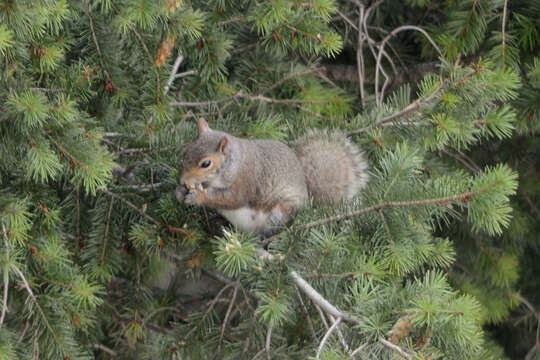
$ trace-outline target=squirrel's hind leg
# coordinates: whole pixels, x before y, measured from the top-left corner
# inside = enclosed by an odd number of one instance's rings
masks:
[[[263,229],[261,229],[262,238],[269,237],[277,233],[280,227],[288,225],[292,219],[293,216],[296,212],[300,206],[300,204],[293,202],[279,202],[269,211],[267,219]]]

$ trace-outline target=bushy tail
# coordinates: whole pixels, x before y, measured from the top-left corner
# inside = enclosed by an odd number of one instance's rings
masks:
[[[360,149],[348,139],[344,133],[318,130],[311,130],[292,145],[302,165],[304,172],[309,193],[316,199],[335,203],[353,198],[367,183],[369,177],[367,171],[368,165]]]

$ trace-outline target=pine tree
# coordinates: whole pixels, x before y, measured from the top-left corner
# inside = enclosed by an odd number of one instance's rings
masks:
[[[369,359],[394,358],[497,359],[503,349],[483,327],[503,321],[520,302],[533,308],[538,296],[525,280],[535,279],[530,247],[538,252],[534,240],[520,240],[535,232],[531,212],[538,197],[537,185],[525,179],[534,174],[539,114],[538,5],[523,1],[346,1],[277,1],[86,0],[0,0],[0,177],[1,268],[0,359],[156,359],[290,359]],[[363,148],[370,160],[370,185],[354,202],[331,208],[315,203],[300,211],[292,225],[261,244],[257,236],[236,230],[209,210],[179,204],[173,193],[185,144],[195,137],[197,118],[205,117],[213,126],[239,136],[294,140],[310,128],[339,128]],[[523,138],[522,151],[532,155],[515,166],[510,151]],[[354,64],[354,77],[339,76],[342,64]]]

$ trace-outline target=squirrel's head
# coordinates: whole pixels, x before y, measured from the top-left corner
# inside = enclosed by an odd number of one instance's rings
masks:
[[[184,156],[182,173],[179,176],[179,183],[190,190],[195,188],[196,185],[201,185],[206,188],[213,183],[219,176],[220,170],[224,162],[229,151],[229,140],[226,134],[210,129],[210,128],[205,120],[201,118],[198,122],[198,137],[194,142],[188,145]]]

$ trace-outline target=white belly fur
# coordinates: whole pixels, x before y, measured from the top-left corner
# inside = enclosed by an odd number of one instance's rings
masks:
[[[269,213],[258,210],[254,210],[247,207],[243,207],[238,209],[232,210],[219,210],[220,213],[231,223],[239,228],[244,231],[256,231],[265,227]]]

